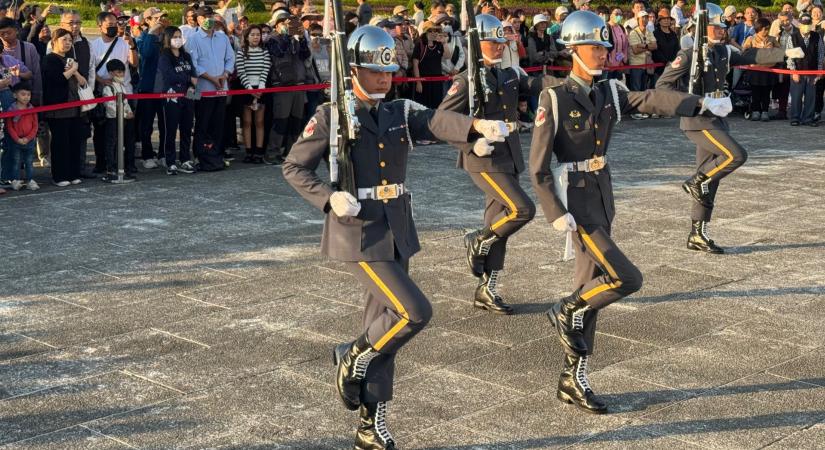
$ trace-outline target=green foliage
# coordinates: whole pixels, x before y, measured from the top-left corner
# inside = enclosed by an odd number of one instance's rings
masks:
[[[255,12],[263,12],[267,11],[267,8],[263,1],[264,0],[245,0],[242,2],[245,7],[245,11],[247,14]]]

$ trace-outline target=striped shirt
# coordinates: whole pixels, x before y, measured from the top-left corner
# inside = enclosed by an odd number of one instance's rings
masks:
[[[260,47],[248,48],[248,55],[244,56],[243,49],[239,49],[236,54],[236,70],[244,88],[248,89],[264,87],[268,77],[271,61],[269,53]]]

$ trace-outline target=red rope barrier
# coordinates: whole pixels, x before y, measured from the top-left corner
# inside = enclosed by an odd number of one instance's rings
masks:
[[[79,107],[85,105],[101,103],[117,99],[114,95],[107,97],[102,97],[89,100],[83,100],[44,106],[35,107],[28,109],[4,112],[0,113],[0,119],[28,114],[50,111]]]
[[[797,70],[783,69],[751,65],[753,66],[735,66],[739,69],[773,73],[779,74],[802,75],[812,75],[825,76],[825,70]]]

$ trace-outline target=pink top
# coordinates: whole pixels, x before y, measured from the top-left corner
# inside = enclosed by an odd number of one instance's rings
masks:
[[[629,42],[626,33],[621,25],[610,25],[613,38],[614,46],[609,53],[607,63],[607,67],[612,67],[624,65],[629,53]]]

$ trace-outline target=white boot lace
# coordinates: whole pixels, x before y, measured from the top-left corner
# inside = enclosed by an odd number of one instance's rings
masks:
[[[575,372],[576,381],[583,390],[592,392],[587,375],[587,368],[588,356],[584,356],[579,358],[576,366],[576,374]]]
[[[382,444],[386,445],[391,442],[395,442],[387,427],[386,419],[387,411],[387,402],[378,402],[377,405],[375,419],[375,429],[378,436],[382,440]]]
[[[358,355],[355,360],[354,365],[354,378],[359,380],[364,378],[366,374],[369,364],[374,357],[378,356],[378,352],[370,349],[363,353]]]

